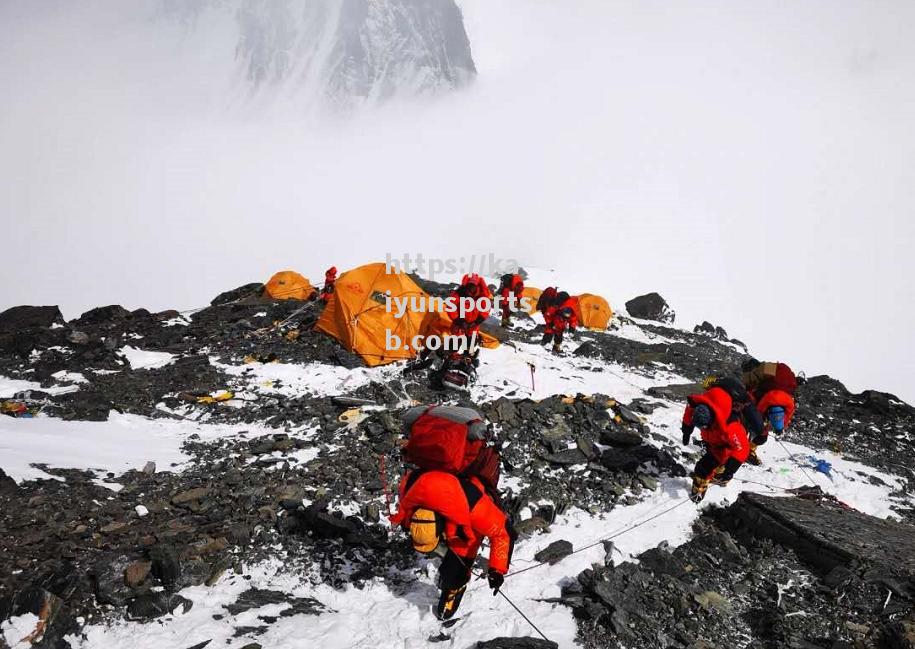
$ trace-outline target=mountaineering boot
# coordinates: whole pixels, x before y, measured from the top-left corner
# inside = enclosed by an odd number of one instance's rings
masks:
[[[441,620],[448,620],[454,615],[458,608],[466,588],[466,584],[456,589],[443,589],[436,608],[435,613],[436,617]]]
[[[710,480],[708,479],[693,475],[693,482],[690,495],[690,499],[697,504],[703,500],[710,482]]]
[[[730,483],[730,478],[725,478],[716,475],[711,482],[714,486],[725,487]]]
[[[763,464],[757,454],[757,445],[751,442],[750,447],[750,451],[746,462],[752,465],[756,466],[760,466]]]
[[[557,342],[553,342],[552,352],[555,354],[560,354],[561,352],[561,343]]]
[[[510,327],[510,318],[506,317],[503,317],[501,321],[501,327],[506,328]]]

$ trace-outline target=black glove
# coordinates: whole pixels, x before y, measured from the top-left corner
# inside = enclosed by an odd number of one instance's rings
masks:
[[[488,574],[488,581],[489,587],[493,589],[493,595],[496,595],[499,591],[504,582],[504,575],[500,573],[493,569],[489,569]]]
[[[694,428],[694,426],[686,424],[682,424],[681,429],[683,435],[682,440],[683,445],[689,445]]]

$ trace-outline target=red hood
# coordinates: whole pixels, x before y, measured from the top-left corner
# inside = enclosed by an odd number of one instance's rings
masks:
[[[705,404],[712,410],[715,420],[720,428],[725,428],[730,417],[732,409],[732,400],[729,394],[722,388],[714,387],[701,394],[691,395],[688,399],[691,405],[695,406],[701,404]]]

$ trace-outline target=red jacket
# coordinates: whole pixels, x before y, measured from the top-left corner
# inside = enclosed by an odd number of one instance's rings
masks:
[[[419,508],[429,509],[445,517],[445,536],[448,547],[470,565],[475,557],[484,538],[488,538],[490,542],[489,567],[502,574],[508,573],[511,539],[508,529],[508,517],[493,501],[477,478],[460,479],[453,474],[440,471],[425,471],[416,475],[411,471],[404,475],[399,488],[400,498],[397,512],[390,517],[392,524],[399,524],[408,530],[414,511]]]
[[[445,312],[451,317],[453,324],[451,333],[456,335],[464,333],[469,334],[479,329],[479,325],[490,315],[492,304],[492,295],[484,279],[477,274],[463,276],[461,285],[449,295],[450,299],[446,301]],[[464,296],[473,299],[474,305],[461,316],[461,300]],[[471,284],[477,286],[477,292],[475,296],[470,295],[468,288]]]
[[[765,393],[756,405],[758,411],[765,420],[766,414],[769,408],[773,406],[782,406],[785,410],[785,429],[789,426],[795,412],[795,402],[792,396],[783,390],[773,389]],[[766,428],[770,425],[766,421]]]
[[[562,333],[566,328],[575,329],[578,325],[576,298],[571,296],[560,304],[548,307],[544,313],[544,317],[546,325],[545,333],[549,334]],[[561,314],[566,308],[571,312],[568,318],[562,316]]]
[[[705,404],[710,408],[713,414],[713,420],[709,427],[701,430],[701,437],[707,443],[709,450],[721,464],[731,457],[741,462],[745,462],[749,454],[749,440],[745,429],[738,417],[732,417],[732,400],[729,394],[723,388],[713,387],[703,393],[691,395],[687,400],[688,404],[683,417],[683,424],[692,425],[693,411],[698,404]]]
[[[500,295],[505,301],[512,293],[515,297],[520,299],[522,293],[524,289],[524,285],[522,277],[518,274],[513,274],[508,285],[501,285],[499,293]]]

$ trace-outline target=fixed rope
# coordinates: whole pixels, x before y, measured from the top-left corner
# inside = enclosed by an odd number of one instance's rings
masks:
[[[551,642],[547,636],[536,626],[532,620],[521,611],[503,591],[501,588],[497,591],[514,609],[542,638],[548,642]]]
[[[797,463],[797,465],[805,476],[806,479],[810,481],[813,486],[819,486],[815,480],[811,477],[805,469],[803,465]],[[776,439],[788,455],[790,459],[794,460],[794,456],[787,447],[782,440],[776,437]]]
[[[689,496],[672,506],[637,523],[627,525],[599,539],[595,542],[584,546],[575,550],[568,555],[576,554],[599,545],[606,541],[611,540],[640,527],[668,513],[690,501]],[[506,578],[523,573],[549,563],[550,562],[543,561],[513,572],[509,573]],[[649,511],[655,511],[654,509]]]

